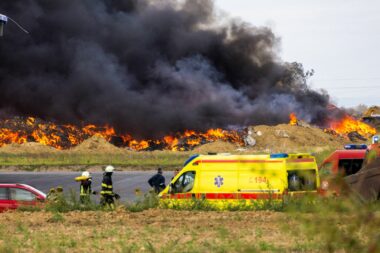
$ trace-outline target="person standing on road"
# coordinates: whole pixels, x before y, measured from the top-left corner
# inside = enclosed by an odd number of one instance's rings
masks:
[[[92,178],[89,172],[88,171],[84,171],[80,177],[76,177],[75,179],[76,181],[80,181],[80,201],[82,204],[91,202],[90,201],[90,195],[92,194],[96,194],[96,193],[94,190],[93,192],[91,187],[92,183]]]
[[[107,206],[114,210],[115,207],[114,202],[114,198],[119,199],[120,197],[119,195],[114,193],[113,190],[112,175],[114,170],[114,166],[108,165],[105,169],[103,176],[102,185],[101,183],[102,189],[100,193],[101,195],[101,200],[100,202],[102,206]]]
[[[161,168],[158,168],[157,172],[158,173],[154,175],[148,180],[148,184],[152,187],[153,187],[155,191],[157,194],[161,192],[166,187],[165,184],[165,177],[161,174],[163,174],[163,172]]]

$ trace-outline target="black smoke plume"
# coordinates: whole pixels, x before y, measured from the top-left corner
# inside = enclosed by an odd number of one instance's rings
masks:
[[[312,123],[322,124],[327,115],[328,95],[309,88],[306,81],[307,77],[300,64],[283,62],[277,54],[279,40],[270,29],[223,17],[211,0],[103,0],[14,0],[0,2],[0,12],[17,20],[29,31],[30,35],[23,33],[10,23],[5,28],[5,34],[0,40],[0,108],[2,115],[29,115],[62,123],[84,123],[107,124],[122,132],[127,132],[139,138],[159,137],[166,134],[186,129],[201,130],[217,127],[224,128],[254,124],[274,124],[288,121],[289,112],[296,112],[297,116]]]

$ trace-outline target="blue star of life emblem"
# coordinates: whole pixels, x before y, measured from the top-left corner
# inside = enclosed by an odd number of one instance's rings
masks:
[[[222,187],[220,186],[223,185],[223,179],[224,181],[223,177],[222,177],[218,175],[219,176],[215,177],[215,182],[214,183],[218,188]]]

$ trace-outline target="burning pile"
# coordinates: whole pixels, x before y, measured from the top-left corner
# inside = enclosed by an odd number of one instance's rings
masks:
[[[359,120],[358,120],[351,116],[346,114],[342,119],[333,120],[329,123],[329,127],[324,129],[325,132],[331,134],[340,136],[347,137],[352,141],[356,139],[363,140],[363,141],[367,139],[376,134],[376,129],[365,123]],[[297,118],[295,113],[291,113],[289,116],[290,120],[289,121],[289,125],[299,125],[299,121]]]
[[[15,118],[0,121],[0,146],[7,144],[16,143],[37,142],[46,145],[54,147],[58,149],[67,149],[79,144],[85,140],[93,136],[98,136],[119,147],[128,147],[134,150],[171,150],[176,151],[189,150],[198,145],[220,140],[241,144],[243,141],[240,133],[236,131],[228,131],[220,129],[211,129],[206,132],[202,133],[190,130],[187,130],[183,133],[178,133],[166,136],[158,140],[137,140],[128,134],[118,134],[113,127],[107,126],[101,127],[89,124],[81,127],[73,125],[59,125],[31,117],[25,118],[17,117]]]
[[[298,120],[295,113],[291,113],[289,116],[290,119],[289,124],[292,125],[296,125],[298,124]]]
[[[332,121],[330,124],[330,128],[325,131],[332,131],[338,135],[347,136],[351,139],[354,137],[363,140],[367,139],[376,134],[376,129],[361,121],[357,120],[351,116],[347,115],[346,115],[340,120]]]

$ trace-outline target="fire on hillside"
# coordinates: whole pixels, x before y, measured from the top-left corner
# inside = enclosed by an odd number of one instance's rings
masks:
[[[333,120],[328,124],[328,128],[325,128],[324,131],[331,134],[346,137],[351,139],[351,136],[358,137],[358,139],[365,140],[376,134],[376,129],[373,127],[359,120],[358,120],[351,116],[346,114],[344,117],[338,120]],[[289,115],[289,125],[299,125],[299,120],[294,112]]]
[[[330,124],[330,125],[329,129],[333,130],[336,134],[343,136],[348,136],[352,133],[355,133],[365,138],[362,139],[367,139],[376,134],[376,129],[367,124],[348,115],[345,115],[342,119],[333,121]]]
[[[239,131],[216,129],[210,129],[205,132],[199,132],[187,130],[182,133],[178,133],[166,136],[161,139],[155,140],[137,140],[128,134],[118,134],[113,127],[107,126],[97,126],[90,124],[80,127],[73,125],[60,125],[30,117],[25,118],[17,117],[15,118],[0,121],[0,147],[6,144],[15,143],[21,144],[28,142],[35,142],[54,147],[58,149],[67,149],[79,144],[85,140],[93,136],[98,136],[102,137],[111,143],[119,147],[128,147],[134,150],[170,150],[177,151],[188,150],[198,145],[220,140],[241,144],[243,143],[242,135]]]
[[[0,120],[0,147],[7,144],[16,143],[20,144],[28,142],[35,142],[54,147],[58,149],[68,149],[81,143],[85,140],[93,136],[99,136],[118,147],[126,147],[136,151],[145,150],[166,150],[179,151],[190,150],[199,145],[220,140],[237,144],[243,147],[244,143],[244,131],[215,129],[210,129],[204,132],[199,132],[191,130],[186,130],[183,132],[165,136],[160,139],[156,139],[138,140],[129,134],[124,134],[118,133],[112,126],[98,126],[91,124],[79,126],[68,124],[56,124],[32,117],[15,117],[10,119]],[[348,115],[339,120],[332,121],[324,131],[331,134],[350,138],[353,134],[363,139],[367,139],[376,134],[376,129]],[[289,125],[304,125],[303,121],[298,119],[294,112],[289,115],[290,120]]]
[[[290,119],[289,124],[292,125],[297,125],[298,121],[298,120],[295,113],[291,113],[289,116]]]

